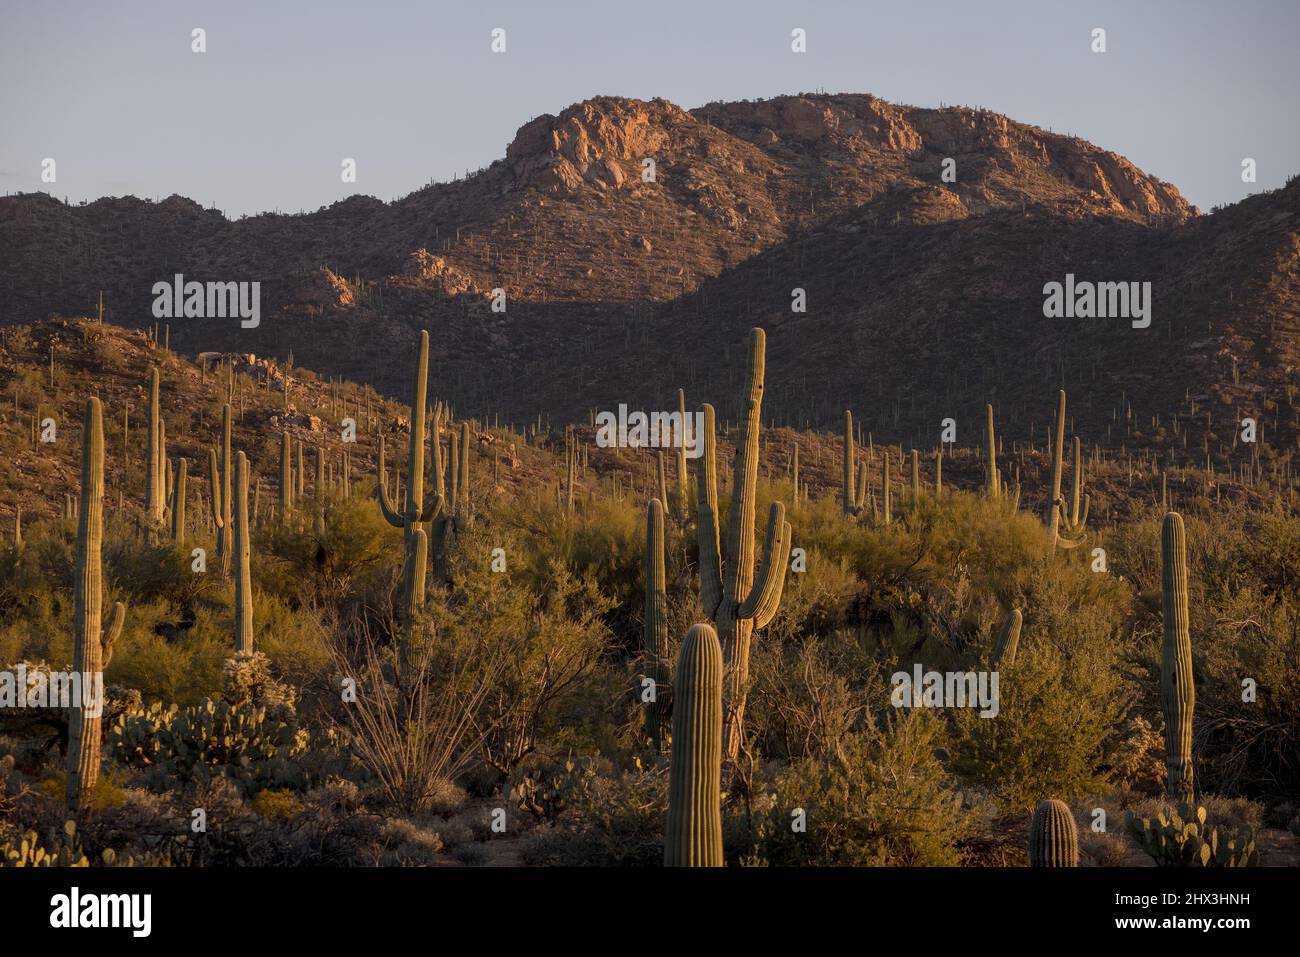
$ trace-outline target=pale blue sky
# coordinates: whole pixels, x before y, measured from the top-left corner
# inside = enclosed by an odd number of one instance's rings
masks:
[[[700,2],[609,0],[598,2],[248,2],[0,0],[0,193],[45,189],[71,201],[126,193],[159,198],[175,192],[233,214],[311,209],[359,191],[386,200],[491,163],[526,120],[594,95],[662,96],[688,108],[713,100],[752,99],[802,91],[863,92],[914,105],[973,104],[1080,137],[1125,155],[1146,171],[1171,182],[1204,209],[1279,185],[1300,169],[1300,127],[1295,97],[1300,88],[1300,3],[1293,0],[1070,2]],[[1106,28],[1109,51],[1099,56],[1088,49],[1092,27]],[[1258,160],[1258,183],[1242,184],[1239,164],[1246,155]],[[39,179],[42,158],[56,158],[58,182],[46,187]],[[790,53],[790,30],[807,29],[808,53]],[[359,161],[356,185],[339,181],[343,157]],[[507,30],[507,54],[488,51],[493,27]],[[207,30],[208,53],[190,52],[190,30]]]

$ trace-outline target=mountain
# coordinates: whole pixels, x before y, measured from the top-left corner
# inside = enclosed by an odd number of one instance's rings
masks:
[[[435,388],[466,414],[496,414],[521,423],[541,412],[575,420],[622,402],[663,408],[678,386],[734,415],[738,354],[748,325],[769,330],[767,415],[777,423],[829,426],[850,406],[876,435],[929,448],[945,416],[974,427],[989,400],[1007,437],[1040,440],[1058,388],[1069,389],[1073,424],[1088,441],[1158,447],[1188,460],[1232,453],[1231,438],[1241,415],[1258,416],[1269,448],[1289,448],[1299,432],[1294,397],[1300,333],[1300,183],[1203,216],[1173,188],[1102,148],[981,110],[900,107],[867,95],[804,95],[683,110],[668,102],[598,97],[525,123],[498,162],[464,180],[427,187],[391,203],[356,196],[307,215],[266,214],[234,221],[176,195],[157,203],[126,197],[69,207],[41,193],[0,198],[0,324],[90,312],[103,289],[108,321],[139,329],[152,323],[153,283],[172,279],[261,282],[262,318],[256,330],[229,319],[167,319],[172,347],[190,353],[211,349],[274,355],[401,394],[414,328],[430,329]],[[1151,282],[1152,322],[1139,330],[1127,319],[1047,319],[1043,285],[1071,274],[1085,282]],[[807,311],[791,312],[793,290],[804,289]],[[493,311],[493,290],[504,290],[505,312]]]

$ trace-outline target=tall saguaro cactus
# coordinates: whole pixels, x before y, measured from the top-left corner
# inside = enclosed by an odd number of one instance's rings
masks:
[[[687,418],[684,389],[679,388],[677,396],[680,427],[676,451],[677,472],[676,476],[678,516],[685,516],[689,514],[690,507],[689,496],[689,481],[687,467],[687,452],[686,448],[689,431],[689,423]]]
[[[1190,802],[1194,796],[1194,771],[1192,759],[1193,716],[1195,699],[1190,635],[1185,534],[1183,519],[1178,512],[1168,512],[1162,522],[1162,601],[1163,631],[1161,681],[1161,698],[1165,721],[1167,788],[1169,795],[1177,800]]]
[[[125,616],[125,605],[117,601],[106,631],[102,619],[103,591],[101,561],[104,483],[103,476],[104,452],[101,403],[97,397],[87,399],[83,422],[83,441],[81,471],[81,486],[74,585],[74,629],[73,668],[83,682],[91,681],[90,694],[84,688],[81,699],[73,702],[70,710],[66,798],[70,812],[78,810],[83,796],[96,784],[100,768],[101,730],[103,695],[102,673],[112,659],[113,644],[120,634]]]
[[[1078,867],[1078,845],[1077,826],[1068,806],[1060,800],[1049,799],[1040,802],[1035,811],[1031,823],[1029,839],[1029,858],[1031,867]]]
[[[281,522],[287,518],[293,507],[294,494],[292,468],[292,451],[290,434],[286,431],[282,435],[280,465],[279,500],[279,513]],[[380,480],[382,483],[383,477],[381,472]]]
[[[707,623],[697,623],[690,628],[680,648],[673,698],[672,747],[664,863],[668,866],[718,867],[724,865],[720,806],[723,723],[723,655],[715,629]]]
[[[643,649],[648,672],[646,676],[654,682],[654,700],[648,702],[645,717],[646,731],[657,751],[661,745],[660,719],[663,711],[661,700],[667,678],[664,662],[668,652],[668,627],[664,546],[664,507],[658,498],[650,498],[647,503],[646,529],[645,594]]]
[[[253,610],[250,565],[251,555],[251,534],[248,505],[248,465],[244,451],[239,451],[236,457],[235,502],[233,518],[233,532],[236,570],[235,581],[235,633],[236,653],[238,657],[250,657],[253,653]]]
[[[1020,609],[1013,609],[1005,618],[999,632],[993,653],[990,659],[990,668],[996,669],[1001,665],[1010,666],[1014,663],[1023,621],[1023,615]]]
[[[1001,493],[999,474],[997,464],[996,439],[994,425],[994,413],[992,404],[987,404],[986,409],[985,462],[985,494],[991,498],[998,498]]]
[[[1066,392],[1059,391],[1055,433],[1052,446],[1053,459],[1049,499],[1047,505],[1047,521],[1049,532],[1049,552],[1054,553],[1055,548],[1072,549],[1082,544],[1088,509],[1088,498],[1084,495],[1082,511],[1080,508],[1080,496],[1082,485],[1081,461],[1077,436],[1074,441],[1074,467],[1072,497],[1072,509],[1068,512],[1061,492],[1066,416]]]
[[[218,554],[222,575],[230,575],[231,565],[232,507],[231,499],[232,489],[231,456],[231,408],[228,403],[223,405],[222,416],[222,435],[219,461],[217,449],[209,449],[209,470],[211,491],[210,504],[212,523],[217,533]]]
[[[150,371],[149,402],[146,471],[146,518],[151,527],[160,526],[163,521],[165,505],[164,468],[164,455],[162,444],[159,386],[159,373],[157,367],[152,367]]]
[[[847,515],[858,515],[862,510],[865,503],[867,470],[865,466],[859,471],[857,465],[852,416],[851,411],[845,409],[844,434],[842,492],[843,511]]]
[[[750,643],[754,629],[765,627],[779,608],[788,566],[792,530],[784,515],[784,504],[776,500],[771,505],[761,564],[755,576],[755,533],[754,528],[765,359],[765,332],[758,327],[751,329],[743,408],[733,473],[731,508],[728,520],[725,561],[720,546],[718,522],[715,414],[712,405],[704,404],[704,476],[699,485],[697,534],[699,549],[701,605],[716,624],[726,663],[726,750],[731,759],[739,752],[747,685]]]
[[[186,506],[188,461],[182,456],[176,469],[176,474],[172,496],[171,515],[171,532],[173,541],[178,544],[183,544],[185,535],[186,523]]]
[[[399,606],[407,620],[423,605],[427,564],[428,536],[420,526],[439,514],[444,506],[441,480],[436,482],[437,492],[426,505],[424,501],[424,457],[429,339],[427,331],[422,330],[410,411],[410,437],[408,455],[408,492],[405,507],[394,503],[385,487],[384,441],[382,431],[378,440],[376,493],[383,516],[389,524],[403,530],[404,552],[402,598]],[[435,449],[434,473],[439,472]],[[437,432],[435,428],[435,447],[437,443]]]

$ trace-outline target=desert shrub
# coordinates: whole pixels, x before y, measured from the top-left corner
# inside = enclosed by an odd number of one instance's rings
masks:
[[[354,681],[355,698],[333,718],[342,740],[379,784],[388,802],[409,811],[426,810],[480,751],[484,734],[476,723],[477,714],[501,674],[505,661],[488,649],[479,648],[463,634],[436,634],[427,620],[415,623],[406,654],[379,645],[359,621],[352,645],[343,639],[330,646],[336,673]]]
[[[1107,744],[1125,716],[1126,694],[1116,669],[1110,624],[1082,612],[1074,619],[1072,633],[1078,644],[1075,653],[1066,652],[1041,636],[1040,629],[1055,627],[1045,620],[1024,632],[1014,666],[1004,667],[999,675],[998,714],[983,718],[975,708],[955,711],[954,769],[966,779],[988,786],[1008,806],[1027,811],[1048,794],[1070,799],[1103,786],[1108,762]]]
[[[759,830],[763,856],[773,865],[839,865],[914,866],[953,865],[960,862],[959,842],[966,836],[968,822],[961,801],[939,759],[944,733],[942,722],[930,712],[916,711],[901,715],[888,715],[877,725],[870,726],[845,738],[840,754],[804,759],[792,764],[778,775],[772,804]],[[802,808],[808,820],[805,834],[792,830],[792,812]]]
[[[560,818],[561,826],[545,833],[536,854],[538,858],[565,865],[604,866],[661,866],[663,862],[663,834],[667,810],[668,768],[664,763],[616,772],[605,762],[593,759],[581,762],[566,808]]]
[[[827,639],[810,638],[786,644],[765,640],[754,643],[751,652],[751,686],[746,709],[746,727],[763,756],[786,760],[842,755],[845,740],[860,724],[872,701],[878,704],[888,697],[876,663],[866,656],[852,636],[841,630]]]
[[[252,576],[258,587],[270,594],[295,603],[306,598],[316,603],[337,602],[347,596],[363,600],[378,593],[388,582],[393,563],[401,564],[401,531],[389,526],[375,507],[373,497],[356,494],[348,499],[329,497],[324,536],[317,536],[313,520],[314,502],[309,496],[287,520],[266,521],[255,530]]]

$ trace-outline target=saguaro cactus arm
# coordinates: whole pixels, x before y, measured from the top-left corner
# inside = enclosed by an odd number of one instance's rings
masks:
[[[768,623],[778,610],[788,567],[792,530],[790,523],[784,520],[784,504],[778,501],[772,503],[761,565],[753,586],[737,612],[737,617],[741,619],[754,619],[755,628],[762,628]]]

